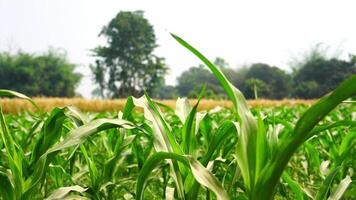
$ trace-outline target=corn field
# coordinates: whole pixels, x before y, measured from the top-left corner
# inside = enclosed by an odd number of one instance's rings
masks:
[[[221,71],[197,50],[182,39],[172,34],[173,38],[199,58],[212,72],[223,87],[232,104],[232,108],[220,108],[208,110],[198,110],[199,103],[204,97],[204,85],[197,101],[192,104],[185,98],[178,98],[174,108],[152,100],[147,94],[139,98],[129,97],[120,112],[85,113],[72,106],[56,107],[49,111],[44,111],[30,98],[17,92],[4,89],[0,91],[1,97],[17,97],[32,104],[34,111],[14,114],[4,114],[0,108],[0,199],[8,200],[23,199],[221,199],[248,199],[252,200],[271,199],[356,199],[355,169],[356,163],[356,107],[353,99],[356,94],[356,74],[346,80],[333,91],[310,106],[304,105],[291,106],[257,107],[250,109],[242,93],[229,82]]]

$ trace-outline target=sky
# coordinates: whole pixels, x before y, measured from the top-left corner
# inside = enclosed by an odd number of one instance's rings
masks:
[[[92,91],[95,87],[91,79],[89,64],[94,63],[95,58],[91,56],[90,50],[99,45],[105,45],[105,39],[97,37],[100,31],[119,11],[128,11],[143,10],[145,16],[154,27],[159,47],[155,50],[155,54],[165,58],[170,71],[166,78],[166,84],[172,85],[176,84],[176,77],[192,66],[197,66],[200,62],[196,57],[182,47],[169,35],[170,31],[185,39],[209,58],[213,60],[217,57],[223,57],[233,69],[253,63],[262,62],[290,71],[289,63],[293,58],[297,58],[316,44],[321,43],[330,48],[332,52],[338,52],[341,57],[346,59],[349,53],[356,54],[356,0],[300,0],[296,1],[284,0],[259,0],[240,1],[236,0],[146,0],[48,0],[0,0],[0,51],[10,51],[15,52],[19,49],[33,53],[39,53],[47,51],[49,47],[66,50],[68,59],[79,66],[77,70],[84,75],[77,92],[89,99]]]

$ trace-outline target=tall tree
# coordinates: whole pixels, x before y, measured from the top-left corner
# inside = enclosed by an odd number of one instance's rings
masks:
[[[0,88],[18,91],[30,96],[41,96],[64,97],[71,97],[75,95],[75,86],[79,83],[81,76],[80,74],[74,72],[76,65],[71,63],[67,60],[66,55],[51,48],[49,51],[43,54],[39,55],[20,52],[14,55],[7,52],[0,53]]]
[[[276,67],[272,67],[266,64],[261,63],[257,63],[252,65],[246,75],[246,82],[245,80],[246,85],[245,94],[248,98],[252,98],[255,96],[253,91],[254,87],[251,87],[251,84],[258,83],[256,86],[257,92],[260,91],[258,95],[260,97],[272,99],[280,99],[288,97],[290,91],[291,81],[291,77],[282,70]],[[268,84],[265,86],[262,84]],[[259,80],[260,81],[256,81],[256,79]]]
[[[164,77],[167,72],[167,68],[164,63],[164,59],[154,55],[153,52],[157,45],[153,27],[143,15],[143,11],[136,11],[134,12],[119,12],[102,30],[99,35],[105,37],[107,42],[107,46],[98,46],[93,51],[95,56],[97,57],[95,65],[91,66],[95,82],[98,84],[101,96],[112,97],[126,97],[130,95],[141,95],[145,90],[153,96],[158,87],[164,84]]]

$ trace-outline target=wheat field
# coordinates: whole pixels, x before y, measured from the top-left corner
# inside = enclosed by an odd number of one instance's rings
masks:
[[[73,106],[84,112],[104,112],[117,111],[122,110],[125,104],[126,99],[118,99],[106,100],[94,99],[72,98],[45,98],[34,98],[34,100],[39,107],[44,111],[49,111],[56,107]],[[272,100],[262,99],[260,100],[249,100],[247,104],[251,107],[265,107],[305,105],[311,105],[315,100],[288,99],[280,100]],[[20,113],[26,111],[34,111],[34,107],[28,102],[19,99],[9,98],[0,98],[0,105],[2,106],[4,113]],[[232,104],[231,101],[225,100],[202,100],[199,105],[199,110],[209,110],[219,106],[224,107],[231,108]],[[176,100],[170,99],[172,100],[155,100],[158,102],[168,106],[175,109]],[[190,104],[195,104],[197,100],[190,100]]]

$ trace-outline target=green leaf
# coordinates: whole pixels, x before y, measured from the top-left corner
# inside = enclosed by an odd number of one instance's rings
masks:
[[[330,124],[324,125],[320,125],[315,127],[310,133],[307,139],[314,135],[315,135],[323,131],[342,126],[345,126],[356,127],[356,121],[345,120],[341,120]]]
[[[200,162],[191,156],[186,156],[186,158],[188,158],[190,166],[191,169],[194,177],[200,184],[208,188],[216,194],[218,200],[226,200],[230,199],[228,195],[224,189],[221,184],[212,173],[205,168]]]
[[[40,109],[36,103],[29,97],[21,93],[10,90],[0,89],[0,97],[15,97],[27,100],[28,101],[37,109],[40,110]]]
[[[66,109],[66,115],[72,119],[75,123],[77,127],[78,127],[85,124],[89,122],[89,119],[82,113],[81,113],[79,109],[73,106],[67,106]]]
[[[291,178],[287,172],[285,172],[282,174],[282,178],[288,185],[294,193],[296,195],[296,199],[298,200],[302,200],[304,199],[303,195],[304,193],[300,185],[295,181]]]
[[[141,170],[137,180],[136,191],[136,199],[142,200],[143,198],[145,188],[150,174],[151,174],[152,170],[156,168],[161,161],[168,159],[173,159],[182,163],[187,166],[190,166],[195,179],[202,185],[208,188],[215,193],[219,200],[224,200],[229,199],[228,195],[214,175],[210,172],[203,166],[194,158],[190,156],[183,156],[173,153],[159,152],[152,155],[145,163]]]
[[[150,121],[151,123],[152,121],[153,129],[153,140],[156,151],[173,152],[177,153],[181,155],[183,154],[183,153],[174,137],[170,127],[169,126],[162,116],[163,115],[161,111],[159,109],[149,97],[150,96],[146,95],[138,99],[134,98],[133,99],[134,105],[138,107],[142,107],[144,110],[145,119]]]
[[[352,181],[350,177],[351,176],[346,176],[340,183],[336,189],[328,199],[329,200],[339,200],[342,196],[346,190],[349,185]]]
[[[298,121],[295,127],[293,134],[285,140],[279,146],[279,150],[277,154],[272,159],[268,165],[266,165],[261,176],[260,184],[261,185],[257,186],[263,190],[257,193],[262,197],[268,199],[272,199],[274,194],[270,191],[274,191],[281,175],[283,171],[289,160],[300,145],[304,143],[307,139],[314,136],[310,133],[318,123],[331,111],[344,100],[356,95],[356,75],[352,75],[351,77],[340,84],[334,91],[327,95],[322,98],[307,110]]]
[[[101,131],[113,128],[120,128],[131,129],[135,128],[131,122],[125,120],[119,119],[102,119],[98,119],[91,122],[73,130],[69,132],[67,137],[62,141],[56,144],[50,148],[42,155],[38,161],[35,166],[33,175],[25,181],[26,192],[23,196],[29,196],[37,184],[40,183],[44,176],[47,168],[52,159],[56,152],[73,146],[82,144],[90,136]]]
[[[86,191],[87,189],[77,185],[73,186],[67,187],[62,187],[57,189],[51,193],[52,194],[45,199],[46,200],[56,200],[63,199],[71,192],[77,192],[82,193]]]
[[[166,152],[157,152],[147,159],[142,168],[137,179],[136,192],[136,199],[138,200],[142,200],[144,195],[144,192],[147,182],[152,171],[153,170],[157,167],[160,162],[166,159],[174,159],[175,161],[179,161],[184,164],[188,166],[189,166],[189,161],[183,156],[178,154]],[[184,198],[184,196],[181,197]]]
[[[133,102],[136,106],[144,108],[145,119],[150,121],[152,123],[153,135],[153,144],[157,152],[173,152],[183,156],[183,152],[175,139],[170,127],[165,120],[162,115],[162,113],[157,105],[153,101],[147,94],[139,99],[133,98]],[[187,174],[187,170],[185,166],[173,160],[168,162],[171,168],[171,174],[174,180],[177,185],[177,190],[180,197],[183,198],[184,194],[184,190],[183,183],[181,175]]]
[[[184,152],[187,154],[196,156],[197,152],[196,145],[197,147],[197,139],[196,134],[198,130],[200,121],[201,120],[201,116],[197,117],[197,110],[202,97],[205,91],[205,85],[200,93],[197,103],[195,104],[193,108],[190,108],[189,103],[190,102],[185,101],[185,103],[184,103],[186,108],[181,108],[182,110],[186,110],[183,112],[189,112],[188,116],[187,113],[181,114],[185,116],[181,118],[184,119],[183,123],[182,136],[182,144]]]
[[[99,180],[100,176],[97,168],[95,163],[92,158],[94,157],[90,156],[89,156],[87,151],[84,145],[80,145],[81,152],[82,152],[89,169],[90,178],[91,182],[91,185],[94,190],[94,191],[98,191],[100,189],[99,186]]]
[[[6,173],[6,169],[5,169],[0,166],[0,197],[5,200],[16,200],[16,197],[14,193],[13,185],[12,185],[10,180],[9,179],[9,174]]]
[[[46,120],[44,121],[44,125],[40,133],[39,139],[36,142],[31,155],[31,164],[33,164],[38,161],[39,158],[54,144],[60,139],[62,132],[63,125],[64,121],[67,117],[65,114],[65,109],[63,108],[54,108],[50,113],[50,114]]]
[[[337,174],[341,168],[342,167],[338,167],[330,173],[323,182],[322,185],[316,195],[315,200],[326,200],[327,198],[328,193],[330,189],[332,183]]]
[[[192,108],[187,98],[179,98],[179,96],[176,102],[176,107],[175,114],[178,116],[182,123],[184,123],[186,120],[188,116],[192,109]]]
[[[253,188],[255,178],[256,164],[256,159],[258,156],[256,151],[257,129],[257,123],[249,109],[246,100],[240,91],[231,84],[219,68],[217,67],[211,62],[203,55],[197,50],[181,38],[176,35],[171,33],[172,37],[177,40],[180,44],[186,48],[199,58],[213,73],[220,83],[231,100],[234,106],[234,110],[238,115],[239,120],[238,133],[239,140],[238,141],[237,148],[238,162],[243,178],[246,188],[252,193],[254,193]]]
[[[100,131],[109,129],[114,128],[118,128],[131,129],[135,128],[131,122],[125,120],[119,119],[109,119],[101,118],[103,119],[98,119],[91,122],[76,129],[72,130],[64,140],[50,148],[46,153],[49,154],[66,148],[80,144],[81,144],[91,135],[100,132]]]
[[[11,182],[13,183],[14,193],[16,195],[16,199],[20,198],[24,187],[23,173],[22,168],[22,163],[24,159],[24,155],[22,155],[20,150],[19,152],[17,148],[16,148],[14,140],[8,129],[1,107],[0,108],[0,125],[1,129],[0,130],[1,138],[5,147],[7,157],[10,169],[11,169]]]
[[[233,122],[228,120],[226,120],[219,126],[216,132],[213,136],[211,140],[207,151],[203,156],[201,160],[202,165],[206,167],[209,162],[209,161],[214,160],[222,148],[222,144],[233,137],[236,132],[236,129]],[[189,174],[185,180],[184,185],[186,193],[187,192],[189,192],[190,197],[193,198],[197,198],[196,195],[198,195],[198,185],[194,180],[193,174]]]

